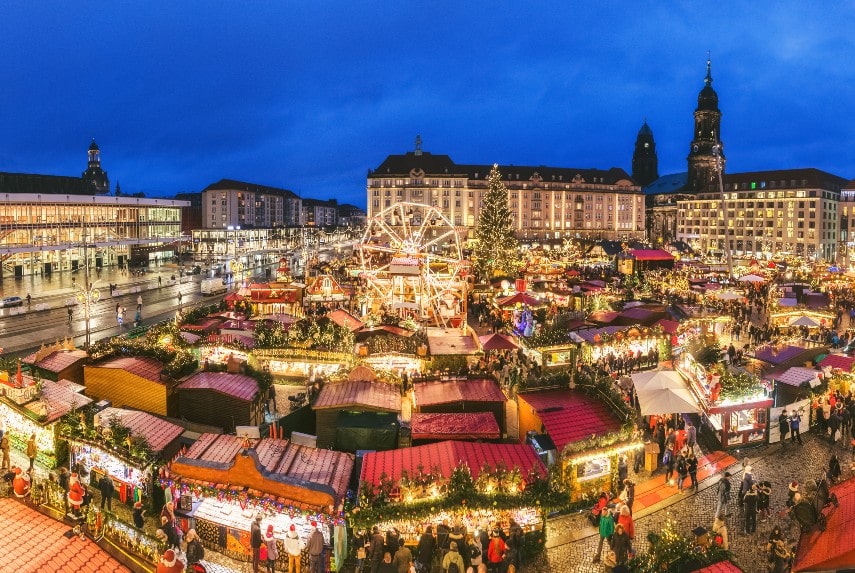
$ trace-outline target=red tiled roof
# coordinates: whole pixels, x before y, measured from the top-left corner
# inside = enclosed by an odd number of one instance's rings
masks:
[[[481,412],[479,413],[413,413],[411,419],[412,438],[416,440],[473,439],[498,439],[500,435],[499,427],[493,414],[489,412]]]
[[[505,402],[507,398],[494,380],[490,379],[469,379],[465,380],[434,380],[414,383],[415,403],[417,407],[430,406],[464,401],[475,402]]]
[[[744,573],[743,569],[740,568],[728,559],[691,572],[692,573]]]
[[[252,401],[259,392],[258,382],[253,378],[245,375],[220,372],[199,372],[189,377],[177,387],[181,390],[207,389],[234,397],[244,401]]]
[[[363,459],[360,480],[377,485],[383,472],[393,480],[399,479],[404,469],[411,475],[421,466],[426,473],[437,466],[445,478],[450,477],[451,471],[463,462],[468,464],[473,477],[476,478],[484,465],[492,467],[503,465],[508,468],[518,467],[524,476],[533,468],[544,476],[546,472],[544,465],[529,444],[504,444],[446,441],[426,445],[387,451],[366,453]]]
[[[559,452],[568,444],[596,435],[600,435],[619,430],[620,424],[605,404],[580,392],[568,390],[552,390],[550,391],[519,394],[520,408],[533,408]]]
[[[838,368],[846,372],[850,372],[855,361],[855,357],[836,354],[829,354],[824,359],[819,362],[818,366],[821,368],[829,367],[834,368]]]
[[[679,322],[663,318],[654,323],[654,326],[661,326],[664,332],[668,334],[674,334],[677,330],[679,326]]]
[[[233,460],[235,456],[242,447],[243,439],[236,436],[213,434],[203,434],[190,448],[183,456],[187,458],[220,463],[227,463]]]
[[[313,409],[329,409],[351,407],[365,407],[380,411],[401,412],[401,399],[400,390],[397,386],[381,382],[359,381],[346,381],[333,384],[326,384],[322,389],[318,397],[313,405]]]
[[[831,507],[822,510],[828,520],[825,532],[816,527],[808,531],[803,531],[800,537],[792,572],[837,570],[851,567],[855,561],[855,536],[851,535],[855,527],[855,479],[849,479],[829,489],[838,496],[839,508]]]
[[[637,260],[662,261],[674,260],[675,257],[666,251],[662,250],[657,250],[633,249],[628,252]]]
[[[31,364],[39,368],[52,372],[59,372],[71,365],[79,361],[84,359],[88,356],[86,352],[82,350],[73,350],[71,351],[57,351],[50,354],[39,361],[35,363],[35,359],[37,352],[33,353],[22,359],[22,363]]]
[[[142,378],[157,382],[161,382],[160,374],[163,371],[164,365],[156,359],[141,356],[131,357],[120,356],[94,365],[98,367],[119,369],[129,372]]]
[[[341,309],[337,309],[324,316],[329,319],[339,326],[347,328],[353,332],[363,327],[364,323],[346,311]]]
[[[153,451],[158,452],[163,450],[184,432],[183,428],[142,411],[128,410],[117,408],[107,408],[99,413],[101,427],[108,427],[110,419],[115,416],[126,426],[131,430],[131,434],[144,436]]]
[[[8,498],[0,498],[0,541],[0,570],[21,573],[45,573],[79,571],[95,573],[129,573],[129,569],[122,565],[88,538],[82,540],[77,536],[65,537],[71,526],[41,513],[18,501]]]

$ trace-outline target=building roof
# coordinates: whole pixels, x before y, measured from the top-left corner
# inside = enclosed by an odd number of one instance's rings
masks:
[[[620,429],[620,423],[605,404],[580,392],[569,390],[551,390],[549,391],[518,394],[519,400],[528,404],[536,413],[559,452],[568,444],[576,442],[594,435],[603,435]],[[519,407],[526,407],[522,403]]]
[[[223,372],[199,372],[188,377],[178,386],[178,390],[196,390],[203,389],[210,390],[245,401],[250,402],[259,394],[258,382],[252,377],[240,374],[234,374]]]
[[[92,399],[82,394],[85,387],[63,379],[58,382],[42,379],[42,386],[40,398],[23,406],[38,415],[43,414],[47,415],[47,423],[54,422],[75,408],[80,408],[92,403]]]
[[[388,412],[401,412],[401,395],[398,386],[382,382],[378,382],[359,380],[325,384],[321,390],[319,395],[312,407],[316,410],[323,409],[341,409],[355,407],[359,407]]]
[[[497,439],[501,437],[498,424],[493,414],[489,412],[481,412],[477,413],[413,413],[411,419],[411,434],[413,440],[438,440],[457,439],[462,440],[473,439]]]
[[[770,344],[755,348],[754,357],[759,360],[766,362],[775,366],[802,364],[810,360],[821,353],[827,352],[827,348],[820,347],[810,348],[793,345],[785,345],[781,346]]]
[[[52,372],[57,373],[74,364],[87,358],[88,354],[82,350],[62,350],[55,351],[37,361],[38,351],[33,353],[22,359],[23,363],[32,365],[41,369]]]
[[[158,453],[167,447],[184,432],[184,428],[145,412],[111,407],[99,412],[99,419],[101,427],[109,427],[110,419],[115,417],[131,430],[131,434],[144,436],[152,450]]]
[[[802,531],[792,569],[793,573],[815,571],[832,571],[851,567],[855,561],[855,536],[851,535],[855,527],[855,480],[849,479],[829,489],[831,494],[836,494],[839,504],[837,508],[830,506],[822,510],[827,519],[827,526],[823,532],[817,527]]]
[[[413,383],[416,408],[422,407],[461,402],[497,402],[504,403],[507,399],[497,383],[493,380],[488,378],[478,378],[480,379],[447,380],[432,380]]]
[[[510,469],[518,466],[523,476],[533,469],[544,476],[547,471],[531,446],[527,444],[501,444],[449,441],[445,441],[426,445],[387,451],[366,453],[363,458],[360,480],[375,485],[379,484],[381,475],[384,474],[394,480],[399,480],[405,469],[411,476],[421,468],[426,472],[438,467],[443,477],[448,478],[453,470],[463,462],[468,464],[473,478],[477,478],[483,466],[496,467],[500,465]]]
[[[253,442],[258,461],[265,472],[282,475],[295,480],[328,486],[334,490],[338,499],[343,499],[353,467],[354,459],[352,455],[341,452],[298,445],[287,440],[266,438]],[[203,434],[182,457],[183,462],[190,460],[212,464],[230,464],[244,447],[244,439],[234,436],[215,434]]]
[[[75,536],[69,536],[70,531],[67,523],[58,520],[10,497],[0,499],[0,514],[3,518],[0,522],[0,551],[3,555],[4,571],[32,572],[85,571],[91,573],[130,573],[129,569],[123,565],[95,543],[89,540],[82,541]]]
[[[821,368],[831,367],[832,368],[838,368],[846,372],[851,372],[852,368],[855,363],[855,357],[838,354],[829,354],[819,362],[818,366]]]
[[[778,375],[773,378],[781,383],[798,388],[801,384],[817,379],[820,373],[814,369],[802,367],[793,367]]]
[[[264,194],[279,195],[290,198],[299,198],[296,194],[289,190],[251,183],[228,179],[223,179],[209,185],[202,191],[215,190],[228,190],[247,191]]]
[[[813,187],[825,189],[836,190],[847,187],[848,179],[814,168],[799,168],[797,169],[789,169],[747,172],[729,173],[723,173],[723,181],[725,185],[736,183],[757,184],[757,190],[768,189],[780,189]],[[775,186],[774,181],[784,181],[786,185]],[[760,188],[761,182],[766,182],[766,187]],[[794,188],[791,183],[793,180],[797,181]]]
[[[157,359],[141,356],[128,357],[123,355],[119,357],[115,357],[93,365],[92,366],[124,370],[137,376],[156,382],[161,382],[161,374],[165,366]]]
[[[740,568],[731,561],[729,560],[724,560],[693,571],[690,573],[744,573],[743,569]]]
[[[657,249],[631,249],[629,252],[637,261],[671,261],[675,259],[675,257],[665,250]]]
[[[459,329],[452,329],[448,330],[440,327],[429,327],[425,329],[428,340],[428,346],[432,356],[443,355],[469,355],[473,354],[479,350],[479,345],[476,339],[470,334],[461,334]]]
[[[348,329],[352,332],[358,330],[364,326],[364,323],[354,316],[343,309],[337,309],[325,315],[325,317],[329,319],[337,325]]]
[[[83,195],[95,195],[94,190],[86,185],[82,177],[0,172],[0,193],[52,194]]]
[[[675,193],[681,191],[686,187],[688,178],[688,172],[681,172],[672,174],[664,175],[655,180],[643,188],[644,195],[655,195]]]

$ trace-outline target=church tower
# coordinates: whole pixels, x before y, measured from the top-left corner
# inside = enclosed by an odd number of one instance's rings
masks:
[[[708,58],[707,65],[707,73],[704,81],[705,85],[699,93],[698,98],[698,106],[694,113],[694,131],[688,158],[688,170],[687,187],[690,192],[697,193],[708,189],[716,172],[716,153],[715,146],[721,144],[720,135],[720,129],[721,113],[718,107],[718,96],[712,87],[711,62]],[[724,156],[722,150],[722,169],[724,166]]]
[[[88,168],[82,174],[85,189],[95,194],[106,194],[110,192],[110,186],[107,174],[101,167],[100,154],[100,150],[94,138],[93,139],[88,151]]]
[[[655,147],[655,143],[652,131],[645,120],[638,133],[632,160],[632,178],[635,183],[643,187],[658,179],[658,161]]]

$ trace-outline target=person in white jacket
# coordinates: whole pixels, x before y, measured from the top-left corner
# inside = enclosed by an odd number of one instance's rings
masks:
[[[284,537],[284,546],[288,556],[288,561],[289,573],[300,573],[301,569],[301,556],[304,546],[304,542],[299,536],[293,523]]]

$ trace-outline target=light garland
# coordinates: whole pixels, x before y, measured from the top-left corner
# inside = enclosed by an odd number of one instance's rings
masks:
[[[644,442],[640,440],[634,440],[620,446],[601,449],[584,455],[570,457],[568,456],[565,461],[568,469],[575,466],[605,457],[610,457],[637,450],[643,446]]]

